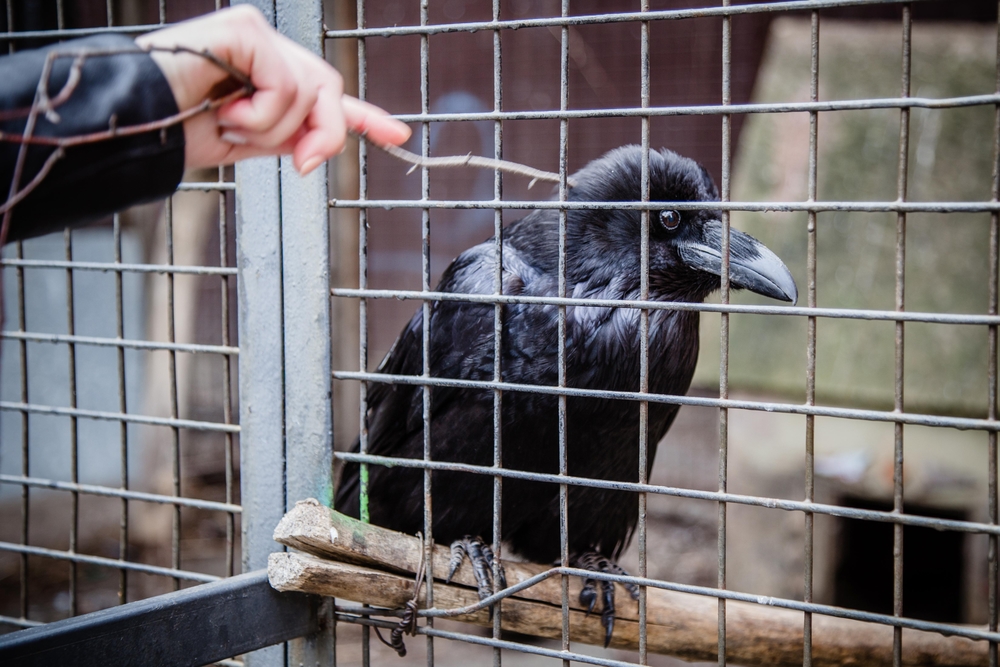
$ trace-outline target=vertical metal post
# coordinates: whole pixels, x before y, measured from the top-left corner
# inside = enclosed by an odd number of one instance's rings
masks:
[[[304,177],[296,172],[290,155],[280,160],[280,190],[282,278],[284,313],[285,372],[286,506],[290,507],[299,500],[313,496],[329,506],[332,502],[332,421],[330,357],[329,222],[327,169],[321,167]],[[322,5],[319,0],[303,1],[277,0],[277,30],[322,57]]]
[[[280,159],[280,193],[282,278],[284,323],[285,471],[285,512],[300,500],[313,497],[330,507],[333,500],[333,469],[331,344],[328,173],[325,165],[303,177],[296,172],[290,155]],[[324,55],[323,10],[321,0],[276,0],[276,23],[278,31],[320,57]],[[288,661],[290,665],[322,665],[332,660],[332,604],[326,603],[319,611],[328,618],[318,634],[289,642]]]
[[[368,209],[360,208],[358,215],[358,271],[358,284],[360,289],[366,289],[368,285]],[[368,300],[362,297],[359,301],[359,370],[365,373],[368,369]],[[368,425],[367,382],[361,382],[359,388],[359,452],[368,453]],[[358,99],[365,100],[367,96],[367,45],[365,37],[360,37],[357,42],[358,54]],[[368,504],[368,464],[363,462],[359,467],[359,517],[364,523],[369,521]],[[366,200],[368,193],[367,164],[367,143],[359,140],[358,151],[359,174],[358,189],[358,200]],[[370,628],[366,624],[361,631],[362,653],[362,667],[369,667],[371,662],[370,639]],[[362,30],[366,25],[366,13],[365,0],[357,0],[356,8],[357,28]]]
[[[265,567],[269,553],[282,549],[271,538],[275,524],[293,502],[312,496],[328,503],[332,500],[332,418],[330,358],[329,241],[327,171],[321,168],[304,178],[296,174],[290,158],[278,160],[269,158],[247,161],[236,166],[237,250],[240,341],[241,478],[243,513],[244,570]],[[281,32],[316,53],[323,54],[322,2],[296,3],[281,0],[275,6],[261,1],[254,3]],[[318,635],[279,646],[256,652],[247,657],[252,666],[290,664],[326,664],[333,657],[329,622]],[[328,604],[319,613],[333,614]]]
[[[268,554],[282,548],[272,540],[273,528],[283,515],[285,504],[282,267],[279,161],[273,157],[242,161],[235,167],[237,240],[239,355],[240,436],[243,572],[266,567]],[[247,667],[276,667],[285,663],[285,646],[277,645],[246,655]],[[253,0],[254,4],[273,25],[274,13],[272,2]]]

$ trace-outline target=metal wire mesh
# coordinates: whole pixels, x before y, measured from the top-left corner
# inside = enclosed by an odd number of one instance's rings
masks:
[[[501,174],[495,171],[490,198],[432,198],[428,169],[422,168],[419,198],[369,198],[370,158],[363,141],[358,150],[361,177],[357,200],[349,196],[331,201],[333,209],[358,210],[359,286],[335,286],[334,297],[357,300],[359,315],[359,370],[335,369],[334,378],[346,386],[360,386],[360,451],[337,451],[337,460],[360,463],[362,520],[366,520],[370,466],[400,466],[423,470],[426,550],[433,544],[431,478],[438,470],[474,473],[493,478],[493,550],[502,553],[501,504],[504,479],[544,481],[559,486],[562,599],[562,638],[558,650],[501,639],[499,612],[490,637],[436,629],[431,616],[422,632],[427,636],[427,663],[434,664],[434,637],[493,647],[493,664],[500,664],[502,650],[601,665],[647,664],[646,586],[690,592],[718,599],[718,665],[726,664],[726,602],[733,599],[803,611],[803,664],[812,664],[813,615],[830,615],[893,626],[893,664],[902,664],[902,628],[917,628],[989,640],[989,664],[997,665],[997,537],[1000,533],[997,499],[997,311],[1000,124],[1000,95],[990,92],[962,97],[911,97],[912,5],[882,0],[838,0],[709,6],[651,11],[647,0],[641,1],[639,11],[573,14],[568,0],[563,0],[556,15],[534,18],[502,18],[500,3],[493,2],[490,19],[429,21],[427,0],[420,3],[419,23],[368,28],[367,19],[374,3],[357,0],[357,25],[326,31],[327,39],[357,42],[358,94],[365,99],[369,86],[369,44],[419,38],[420,111],[396,116],[417,126],[422,156],[429,156],[436,124],[491,123],[495,158],[501,158],[505,128],[520,121],[558,121],[558,169],[562,182],[553,201],[505,200]],[[717,116],[721,124],[721,204],[678,204],[677,209],[721,208],[724,232],[720,303],[698,304],[648,301],[649,243],[649,193],[650,120],[656,117]],[[638,495],[638,576],[607,578],[640,584],[638,654],[624,662],[574,651],[570,643],[568,580],[572,571],[568,543],[567,497],[571,486],[635,491]],[[904,297],[908,214],[989,212],[989,302],[986,314],[952,314],[907,311]],[[988,627],[983,630],[904,617],[903,601],[903,533],[905,525],[988,535]],[[908,201],[911,109],[955,109],[968,106],[996,106],[991,197],[980,201]],[[904,427],[911,425],[972,429],[986,434],[989,452],[988,522],[908,514],[904,501]],[[893,310],[820,308],[817,299],[817,214],[844,211],[895,213],[894,270],[895,299]],[[984,327],[988,332],[988,408],[982,418],[908,411],[904,398],[904,331],[913,322]],[[892,98],[820,99],[820,10],[880,4],[902,6],[900,95]],[[804,308],[730,304],[728,233],[731,212],[805,212],[806,227],[787,232],[805,236],[807,300]],[[834,201],[818,199],[819,123],[825,112],[894,109],[900,110],[896,198],[891,201]],[[814,602],[815,517],[843,517],[893,525],[892,612],[880,614]],[[639,210],[642,222],[642,288],[637,301],[597,301],[569,297],[566,282],[566,211],[603,208]],[[811,29],[808,102],[732,103],[731,74],[733,67],[732,22],[735,16],[792,12],[807,18]],[[817,323],[827,318],[894,322],[894,384],[892,409],[823,406],[817,403]],[[892,423],[894,430],[891,510],[873,510],[816,501],[816,417]],[[733,504],[800,513],[804,520],[802,599],[762,597],[727,589],[727,507]],[[806,196],[805,201],[732,201],[733,119],[745,115],[808,113]],[[730,413],[735,410],[805,416],[803,501],[728,492]],[[730,317],[745,314],[802,319],[806,325],[804,401],[751,400],[730,397]],[[639,309],[641,325],[641,368],[637,393],[566,387],[566,308],[583,305]],[[569,123],[590,119],[639,119],[643,158],[641,202],[567,203]],[[649,312],[655,309],[688,310],[720,314],[718,397],[649,394],[648,373]],[[650,95],[650,25],[659,22],[710,18],[721,22],[721,104],[652,105]],[[646,505],[648,493],[717,503],[717,583],[713,588],[647,578],[648,551]],[[569,476],[566,443],[566,398],[597,397],[636,401],[640,407],[639,467],[636,484]],[[650,402],[717,408],[719,457],[717,492],[651,483],[645,466]],[[630,74],[641,80],[638,105],[612,108],[569,108],[570,29],[612,23],[634,24],[639,34],[638,69]],[[492,211],[496,262],[493,295],[434,292],[431,264],[431,213]],[[431,303],[455,301],[494,305],[494,362],[492,381],[432,377],[429,356]],[[542,208],[559,210],[559,284],[557,297],[524,297],[501,294],[504,212],[520,213]],[[482,32],[492,36],[493,109],[434,111],[429,93],[432,41],[448,34]],[[492,467],[431,460],[430,395],[436,388],[482,389],[494,395]],[[507,304],[533,304],[558,308],[558,383],[552,387],[504,382],[500,366],[503,331],[501,309]],[[533,473],[502,468],[502,403],[509,391],[558,396],[559,474]],[[558,109],[525,111],[505,109],[501,44],[514,30],[548,28],[560,45]],[[421,460],[368,454],[367,399],[368,382],[421,386],[424,448]],[[420,211],[421,289],[372,289],[369,281],[371,216],[378,210]],[[419,377],[369,372],[371,308],[381,300],[419,300],[422,314],[423,372]],[[371,660],[368,627],[379,623],[343,613],[337,619],[363,625],[361,659],[366,666]],[[460,54],[446,52],[433,66],[448,71]],[[428,606],[433,606],[433,579],[427,574]]]
[[[0,497],[4,536],[0,548],[6,582],[0,595],[0,625],[5,632],[233,575],[239,568],[238,420],[234,417],[236,336],[229,323],[235,320],[236,269],[232,257],[234,243],[232,170],[221,169],[180,187],[181,192],[154,211],[118,214],[98,231],[65,230],[59,251],[48,239],[12,243],[0,261],[5,278],[4,393],[0,404],[6,434],[0,445],[0,490],[9,492]],[[27,5],[5,2],[7,31],[0,36],[12,53],[23,45],[109,32],[139,34],[178,19],[174,12],[211,11],[219,4],[182,8],[128,6],[126,22],[149,13],[156,23],[127,25],[112,2],[100,7],[106,26],[67,28],[101,20],[89,5],[65,6],[56,2],[56,29],[26,31]],[[94,423],[118,424],[116,436],[105,430],[95,436]],[[66,310],[62,324],[42,311],[60,306]],[[54,373],[52,360],[63,360],[65,373]],[[202,383],[218,390],[213,396],[199,390]],[[141,218],[153,231],[146,233],[134,221]],[[45,292],[58,279],[64,289]],[[111,318],[95,323],[94,312]],[[68,522],[68,540],[58,532]]]

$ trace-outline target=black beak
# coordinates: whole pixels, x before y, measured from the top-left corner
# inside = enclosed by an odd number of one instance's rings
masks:
[[[730,228],[730,282],[734,287],[743,288],[768,297],[793,303],[797,302],[797,290],[794,280],[785,264],[769,249],[750,235]],[[721,275],[722,223],[716,219],[702,223],[701,238],[678,239],[676,245],[680,258],[692,268],[716,275]]]

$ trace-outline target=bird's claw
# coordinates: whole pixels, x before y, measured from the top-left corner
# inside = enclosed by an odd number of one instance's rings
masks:
[[[605,649],[609,646],[614,627],[615,601],[614,582],[606,580],[601,580],[601,596],[602,602],[601,621],[605,631]],[[628,573],[615,563],[597,552],[587,552],[576,558],[574,563],[577,567],[590,571],[610,574],[627,575]],[[598,597],[597,592],[597,580],[592,578],[586,578],[579,596],[579,602],[587,609],[586,616],[590,614],[594,609]],[[639,596],[639,588],[633,583],[623,583],[632,598],[637,600]]]
[[[494,588],[492,572],[495,557],[492,548],[479,537],[468,536],[451,543],[451,555],[448,575],[445,581],[450,582],[453,576],[465,558],[469,558],[477,584],[477,593],[480,600],[484,600],[498,591],[507,587],[504,570],[501,562],[497,559],[498,573],[498,586]],[[490,620],[493,615],[493,605],[489,607]]]

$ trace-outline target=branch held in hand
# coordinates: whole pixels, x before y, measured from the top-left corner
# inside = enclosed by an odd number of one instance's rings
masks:
[[[561,182],[560,174],[541,170],[511,161],[487,158],[470,154],[464,156],[424,157],[394,145],[381,145],[367,139],[365,135],[356,135],[366,139],[370,144],[400,160],[412,165],[407,175],[419,168],[442,168],[473,167],[494,170],[524,176],[530,178],[529,189],[538,181],[552,182],[557,184]],[[567,176],[566,183],[571,187],[575,187],[577,183],[571,178]]]

